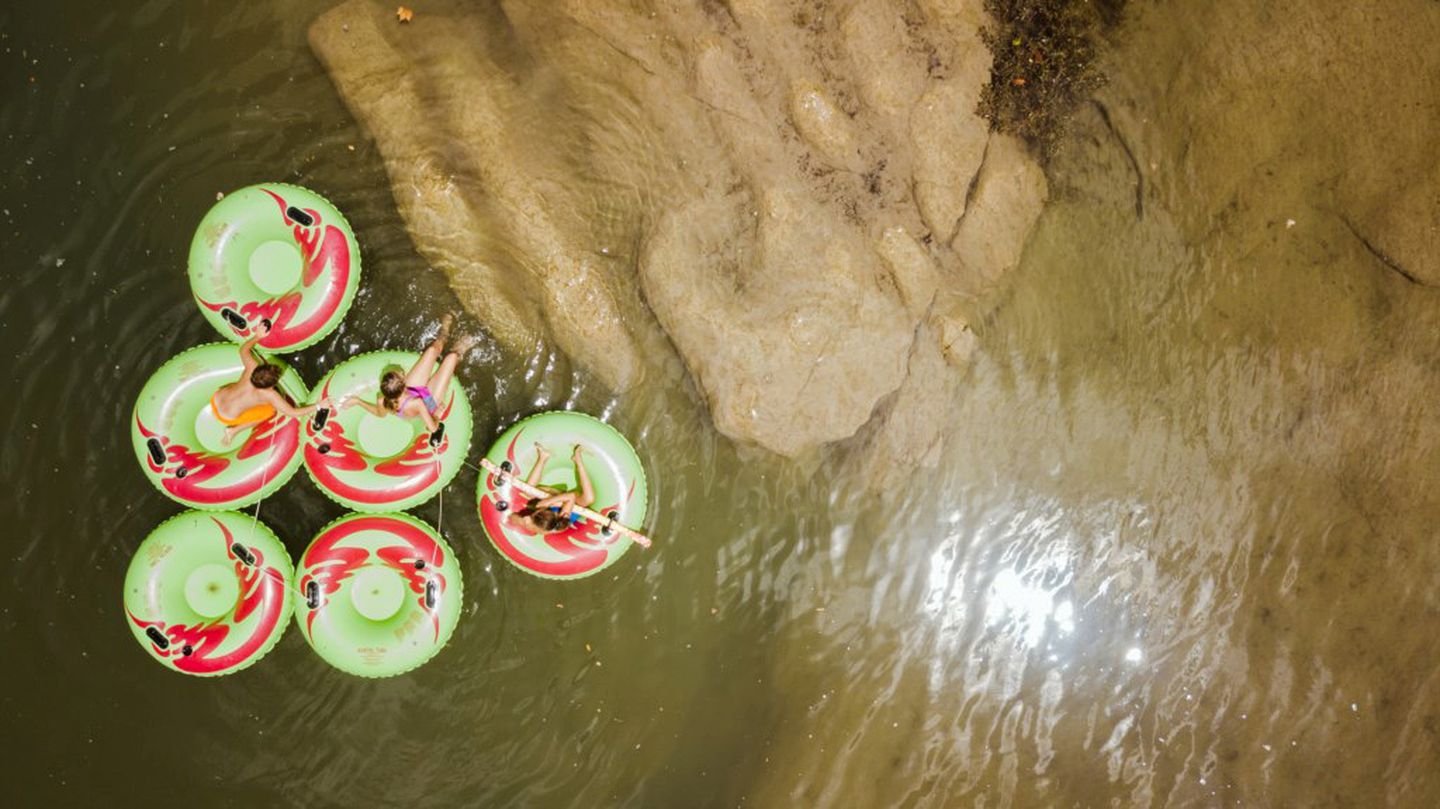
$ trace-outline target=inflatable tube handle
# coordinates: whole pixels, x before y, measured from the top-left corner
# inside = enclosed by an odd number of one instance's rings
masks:
[[[167,460],[160,440],[155,437],[147,438],[146,445],[147,449],[152,460],[157,466],[163,466]]]
[[[314,218],[304,211],[294,206],[289,206],[286,211],[287,217],[305,227],[311,227],[314,223]]]
[[[440,422],[432,433],[429,439],[429,444],[432,448],[437,446],[443,439],[445,431],[445,422]]]
[[[306,602],[307,607],[312,610],[318,609],[320,605],[319,600],[319,587],[316,581],[312,580],[307,583],[305,588]]]
[[[234,310],[228,307],[223,307],[220,313],[222,318],[228,322],[232,327],[238,331],[244,331],[248,326],[248,322],[244,317]]]
[[[256,563],[256,558],[252,552],[242,544],[237,542],[232,544],[231,550],[245,565],[253,567]]]
[[[436,585],[433,579],[427,579],[424,589],[424,602],[427,609],[434,609],[436,605]]]
[[[330,409],[326,407],[322,407],[317,410],[312,422],[312,431],[318,433],[323,429],[328,420]]]
[[[167,637],[155,626],[146,627],[145,633],[153,643],[163,651],[168,650],[170,643]]]

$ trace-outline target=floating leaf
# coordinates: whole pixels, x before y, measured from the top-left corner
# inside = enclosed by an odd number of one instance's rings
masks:
[[[411,21],[413,17],[413,12],[411,9],[404,6],[397,7],[396,14],[397,20],[402,23],[407,23]]]

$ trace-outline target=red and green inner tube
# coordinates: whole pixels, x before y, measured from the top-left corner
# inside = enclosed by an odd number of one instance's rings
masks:
[[[341,213],[320,195],[300,187],[277,182],[245,187],[224,197],[201,219],[188,254],[191,289],[204,317],[223,335],[238,342],[253,336],[263,321],[270,329],[259,345],[277,353],[295,351],[319,341],[339,325],[354,298],[360,280],[360,254],[353,232]]]
[[[133,635],[152,658],[175,671],[196,676],[219,676],[242,670],[270,652],[290,621],[293,567],[282,543],[268,527],[251,517],[233,512],[187,511],[161,524],[142,542],[131,561],[124,584],[124,607]]]
[[[161,366],[143,386],[131,416],[132,447],[144,473],[161,492],[184,505],[204,509],[242,508],[279,489],[299,468],[300,423],[277,414],[236,435],[228,446],[222,442],[226,428],[215,415],[209,400],[219,388],[240,378],[244,367],[234,344],[213,343],[186,350]],[[308,390],[297,373],[280,360],[269,359],[283,369],[279,389],[297,403],[305,401]]]
[[[406,514],[350,514],[322,529],[301,557],[298,578],[300,600],[295,616],[303,636],[318,655],[342,671],[364,677],[386,677],[404,673],[428,661],[446,644],[459,620],[463,590],[460,569],[449,546],[431,526]]]
[[[308,473],[320,488],[339,503],[356,511],[379,512],[410,508],[434,497],[460,471],[469,447],[472,425],[470,405],[458,378],[450,384],[433,416],[443,428],[431,434],[420,420],[393,414],[375,416],[354,403],[337,411],[323,409],[305,423],[303,460]],[[421,357],[416,353],[385,351],[359,355],[340,364],[317,385],[313,400],[338,402],[346,396],[374,403],[383,373],[388,369],[408,370]]]
[[[498,465],[508,462],[517,477],[525,480],[537,458],[536,442],[545,446],[552,455],[538,484],[546,489],[571,490],[578,488],[578,479],[570,455],[575,444],[583,447],[583,459],[597,499],[590,508],[601,515],[613,515],[616,522],[639,530],[646,516],[648,493],[644,467],[630,443],[609,425],[581,412],[553,411],[528,417],[506,430],[487,452],[487,459]],[[508,517],[526,507],[529,498],[512,487],[498,486],[495,475],[482,474],[477,485],[477,501],[483,528],[494,546],[506,559],[531,575],[554,579],[575,579],[593,575],[615,563],[635,542],[622,534],[605,535],[604,527],[582,519],[561,532],[543,534],[517,524]]]

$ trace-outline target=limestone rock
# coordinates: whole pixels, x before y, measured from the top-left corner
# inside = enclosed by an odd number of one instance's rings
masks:
[[[1013,137],[997,134],[992,137],[968,208],[952,243],[964,267],[989,282],[995,281],[1018,265],[1026,238],[1047,197],[1048,189],[1043,171],[1026,153],[1022,144]]]
[[[978,340],[970,326],[970,322],[962,301],[952,295],[947,295],[937,300],[931,312],[929,323],[935,333],[942,354],[951,367],[960,370],[968,370],[978,345]]]
[[[935,295],[939,285],[939,276],[933,261],[922,245],[902,227],[894,226],[884,230],[876,245],[876,249],[887,267],[900,295],[900,299],[910,317],[917,319],[925,313]]]
[[[850,170],[858,170],[860,161],[856,149],[855,137],[850,130],[849,120],[843,110],[839,109],[820,86],[814,82],[801,80],[793,84],[790,95],[791,115],[797,129],[809,144],[824,156],[831,165]]]
[[[965,210],[968,189],[982,162],[988,137],[988,124],[975,113],[981,87],[972,81],[949,80],[932,83],[920,99],[911,116],[911,136],[915,149],[914,185],[916,201],[926,224],[940,241],[949,243]]]
[[[902,486],[917,471],[935,467],[938,463],[948,427],[946,415],[952,408],[959,380],[947,365],[935,335],[928,325],[920,328],[906,363],[904,380],[898,389],[881,403],[874,418],[850,444],[851,455],[860,466],[860,475],[871,480],[881,489]]]
[[[717,430],[792,456],[851,435],[868,420],[877,401],[897,388],[904,374],[903,360],[913,334],[896,300],[877,293],[878,261],[865,243],[792,191],[769,189],[753,217],[744,217],[739,201],[706,200],[663,217],[643,252],[640,268],[650,306],[673,340],[706,397]],[[701,220],[720,223],[710,228],[694,227]]]
[[[862,100],[885,119],[904,119],[925,87],[925,65],[910,51],[914,46],[907,37],[899,10],[883,2],[864,2],[856,4],[846,13],[841,22],[845,52],[852,63]]]
[[[388,9],[367,0],[347,0],[311,25],[310,41],[350,109],[374,138],[389,174],[398,208],[420,252],[449,275],[459,297],[508,350],[529,352],[538,341],[550,343],[613,390],[688,373],[719,432],[791,456],[862,434],[866,462],[903,468],[926,460],[944,441],[944,397],[955,395],[975,342],[962,309],[936,302],[966,296],[1011,266],[1034,215],[1036,167],[1002,148],[986,159],[987,127],[975,110],[991,61],[977,34],[984,21],[979,0],[866,1],[835,10],[803,0],[751,0],[726,4],[515,0],[417,15],[407,26],[394,25]]]

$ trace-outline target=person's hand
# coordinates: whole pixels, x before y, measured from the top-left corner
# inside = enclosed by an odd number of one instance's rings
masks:
[[[268,336],[272,329],[269,320],[262,318],[256,323],[255,330],[257,336],[262,337]]]

